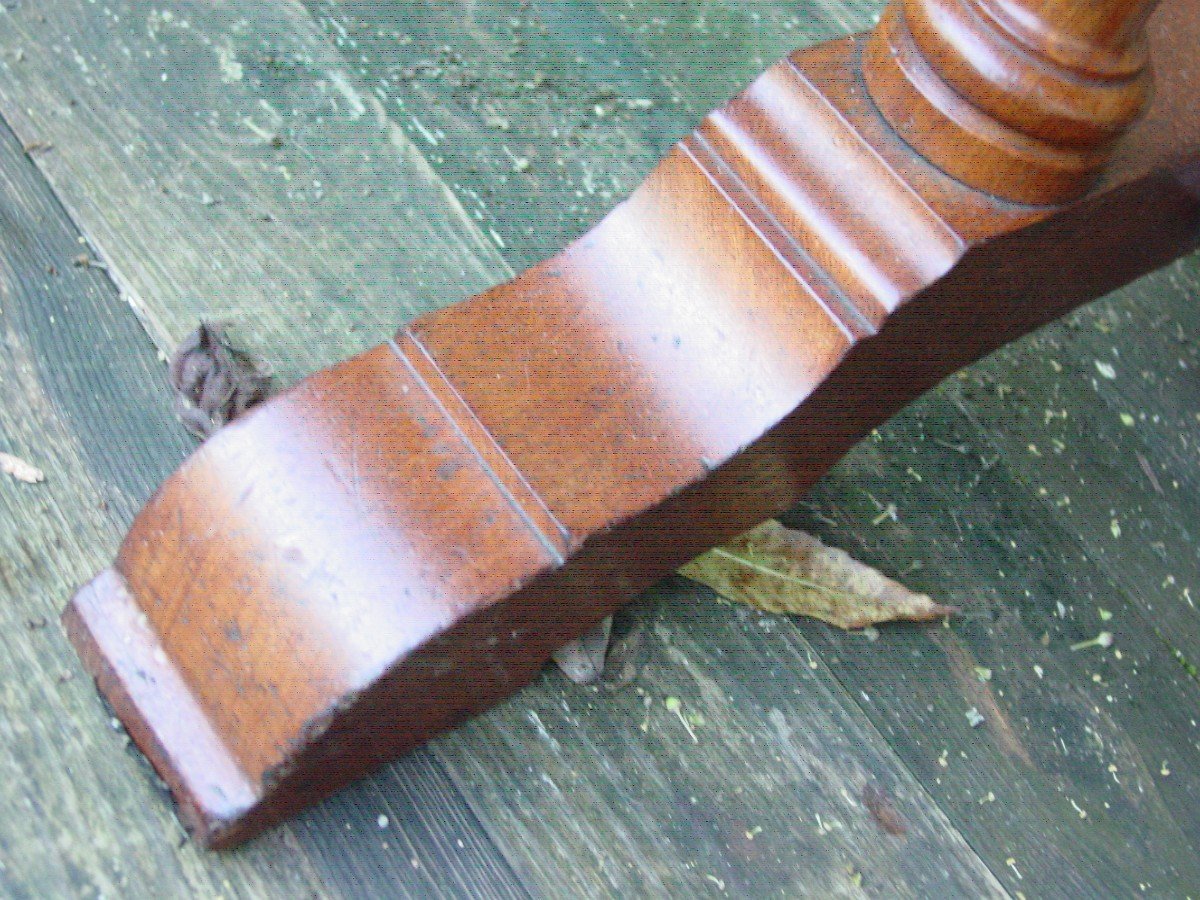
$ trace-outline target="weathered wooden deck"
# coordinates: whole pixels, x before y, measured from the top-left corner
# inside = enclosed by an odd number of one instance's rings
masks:
[[[108,0],[6,0],[0,17],[0,447],[45,469],[44,485],[0,484],[0,895],[22,897],[730,894],[917,896],[1198,896],[1200,885],[1200,367],[1200,259],[1161,272],[961,374],[866,441],[792,515],[796,523],[965,612],[947,628],[885,627],[877,640],[716,603],[705,589],[679,578],[664,582],[626,613],[646,627],[645,668],[632,686],[611,694],[574,686],[552,671],[513,700],[238,852],[211,855],[184,842],[165,795],[99,703],[56,622],[73,588],[107,563],[138,506],[192,446],[171,413],[162,358],[200,317],[229,321],[239,340],[272,361],[281,384],[383,339],[399,321],[478,291],[558,248],[612,206],[699,117],[789,48],[870,25],[878,4],[867,0],[418,2],[394,0]],[[1113,648],[1069,649],[1104,629],[1116,634]],[[694,718],[695,741],[663,702],[670,695]]]

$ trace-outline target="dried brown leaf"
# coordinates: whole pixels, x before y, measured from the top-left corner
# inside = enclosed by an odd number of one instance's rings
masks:
[[[0,452],[0,471],[18,481],[28,484],[40,483],[46,479],[42,470],[22,459],[7,453]]]
[[[690,562],[679,570],[681,574],[708,586],[727,599],[747,604],[767,612],[811,616],[845,629],[856,629],[879,623],[903,619],[921,621],[939,618],[958,611],[914,592],[836,548],[829,547],[807,533],[787,528],[773,519]]]
[[[168,374],[175,392],[176,411],[184,425],[197,437],[207,438],[252,406],[263,400],[269,392],[271,373],[266,365],[234,347],[221,324],[201,322],[198,328],[185,337],[171,358]]]

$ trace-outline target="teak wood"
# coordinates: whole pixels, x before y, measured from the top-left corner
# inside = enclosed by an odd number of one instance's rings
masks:
[[[1186,0],[1167,1],[1145,29],[1152,3],[1123,0],[896,0],[873,34],[830,42],[782,60],[679,144],[631,197],[559,256],[484,294],[413,322],[386,344],[311,377],[220,431],[163,485],[135,522],[113,566],[80,591],[63,615],[72,642],[133,738],[170,786],[186,825],[207,845],[228,848],[523,687],[553,651],[689,558],[791,505],[862,436],[950,372],[1071,309],[1183,254],[1200,244],[1200,114],[1196,102],[1200,10]],[[1157,94],[1139,121],[1151,90],[1147,57],[1155,59]]]

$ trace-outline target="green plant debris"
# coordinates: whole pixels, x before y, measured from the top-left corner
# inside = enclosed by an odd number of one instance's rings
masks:
[[[698,719],[697,725],[703,723],[702,717],[697,716],[695,717],[685,716],[682,707],[682,703],[678,697],[670,696],[664,700],[664,705],[667,710],[675,714],[695,744],[700,742],[693,728],[692,718]]]
[[[1111,648],[1114,642],[1114,637],[1112,633],[1107,631],[1102,631],[1094,638],[1073,644],[1070,648],[1073,651],[1078,651],[1094,647],[1098,647],[1106,649]]]
[[[1157,634],[1180,665],[1193,679],[1200,681],[1200,669],[1185,656],[1184,653],[1172,645],[1166,638],[1159,629],[1155,629]]]

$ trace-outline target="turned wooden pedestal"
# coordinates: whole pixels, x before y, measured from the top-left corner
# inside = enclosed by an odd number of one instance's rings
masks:
[[[633,195],[561,255],[482,295],[411,323],[386,344],[312,377],[251,412],[208,441],[147,503],[111,568],[79,592],[63,615],[73,642],[130,733],[170,786],[186,822],[206,844],[229,847],[521,688],[552,652],[689,558],[790,506],[856,441],[942,377],[1016,337],[1193,249],[1200,240],[1200,113],[1196,105],[1200,12],[1186,0],[1168,1],[1146,29],[1152,3],[1123,0],[896,0],[872,35],[834,41],[782,60],[679,144]],[[1159,72],[1157,97],[1140,120],[1151,94],[1150,58]]]

